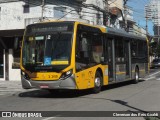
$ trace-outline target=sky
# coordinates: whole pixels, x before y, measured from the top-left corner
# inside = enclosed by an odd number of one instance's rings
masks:
[[[132,7],[133,13],[133,17],[137,24],[142,27],[145,28],[146,26],[145,11],[145,5],[149,4],[149,1],[151,0],[128,0],[127,5],[131,7]],[[148,21],[148,32],[152,35],[154,35],[153,29],[153,25],[152,21]]]

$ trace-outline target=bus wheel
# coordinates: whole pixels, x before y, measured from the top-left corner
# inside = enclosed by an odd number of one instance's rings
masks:
[[[95,76],[94,83],[93,93],[99,93],[101,91],[102,83],[102,77],[100,73],[100,72],[97,71]]]
[[[139,69],[137,67],[135,70],[135,75],[134,82],[135,84],[139,82]]]

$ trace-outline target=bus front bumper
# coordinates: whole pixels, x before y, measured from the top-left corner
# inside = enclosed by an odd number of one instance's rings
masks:
[[[56,80],[53,81],[49,80],[51,81],[41,80],[37,81],[35,80],[31,80],[25,79],[23,75],[21,75],[21,79],[22,87],[25,89],[37,88],[44,89],[76,89],[76,86],[75,79],[74,75],[71,76],[64,80],[58,80],[54,81]]]

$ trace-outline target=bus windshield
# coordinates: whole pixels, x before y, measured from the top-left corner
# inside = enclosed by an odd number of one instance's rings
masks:
[[[57,67],[55,68],[60,70],[69,65],[70,61],[71,53],[72,33],[70,32],[52,32],[51,34],[47,34],[47,33],[31,35],[25,37],[23,51],[23,66],[24,66],[30,70],[32,71],[43,70],[45,67],[48,70],[53,70],[54,66],[64,66],[62,67]],[[48,68],[45,66],[52,66]]]

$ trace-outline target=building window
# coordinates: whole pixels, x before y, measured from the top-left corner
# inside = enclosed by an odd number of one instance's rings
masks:
[[[101,17],[100,13],[97,13],[96,16],[96,24],[101,25],[102,24],[101,21]]]
[[[54,7],[54,17],[56,18],[60,18],[64,16],[65,16],[66,8],[67,7]]]
[[[125,62],[125,58],[124,60],[125,56],[125,48],[124,43],[125,45],[123,38],[121,37],[116,37],[115,40],[115,53],[116,61],[117,63],[121,63]]]
[[[29,13],[30,11],[28,3],[27,5],[26,3],[23,7],[23,13]]]

